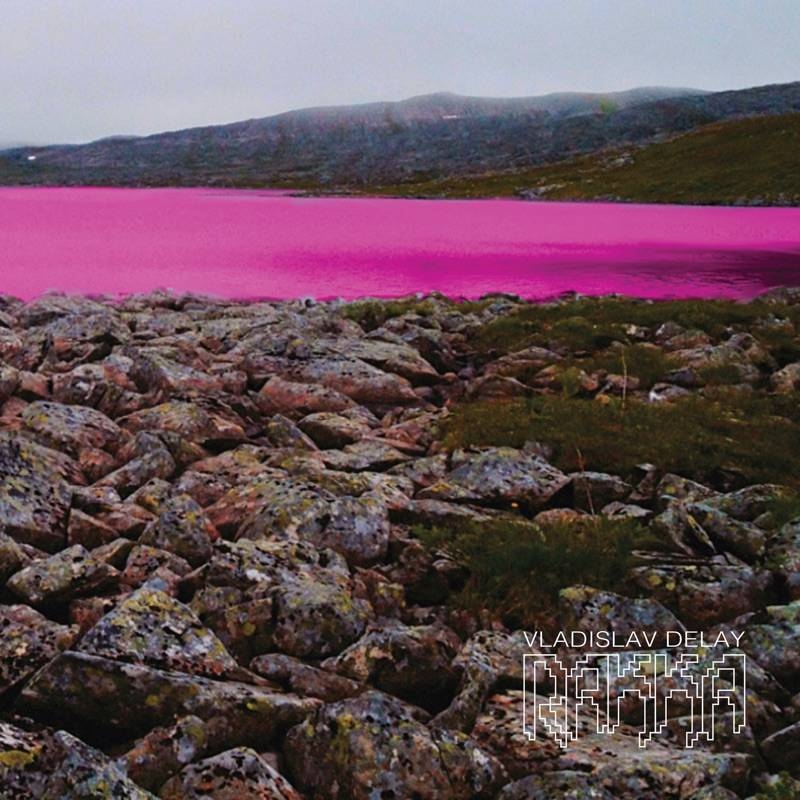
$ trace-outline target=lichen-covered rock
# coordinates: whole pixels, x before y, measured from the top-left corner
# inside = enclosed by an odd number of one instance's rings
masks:
[[[94,485],[101,487],[110,487],[116,489],[122,496],[126,496],[143,486],[154,478],[165,479],[171,478],[175,473],[177,466],[172,454],[160,439],[149,434],[138,434],[134,441],[139,440],[142,454],[133,458],[118,469],[106,475]]]
[[[659,305],[599,300],[632,315],[613,322],[612,346],[588,310],[595,301],[559,298],[541,308],[501,295],[463,306],[436,295],[390,302],[239,302],[163,291],[121,299],[48,296],[29,303],[0,295],[0,602],[0,703],[10,747],[0,738],[0,795],[25,798],[185,796],[345,798],[553,798],[716,800],[797,790],[788,774],[779,781],[764,770],[793,769],[800,700],[797,603],[800,598],[800,534],[794,514],[796,475],[744,457],[754,437],[727,446],[718,438],[738,420],[744,431],[765,428],[764,447],[776,447],[774,427],[790,417],[794,365],[780,368],[796,343],[795,292],[784,291],[738,312],[688,305],[679,325],[665,318],[655,325]],[[578,712],[579,736],[566,750],[543,728],[532,742],[523,728],[523,654],[533,650],[523,635],[503,628],[519,614],[570,630],[663,636],[666,630],[744,631],[740,647],[749,657],[717,687],[747,701],[747,727],[733,734],[729,710],[716,710],[713,741],[681,748],[693,720],[685,688],[725,650],[707,646],[681,674],[658,676],[656,702],[671,696],[665,723],[643,750],[636,735],[644,717],[633,676],[612,674],[599,659],[590,668],[619,704],[621,724],[611,732],[596,733],[597,716],[568,698],[564,707]],[[487,559],[496,560],[493,533],[507,523],[521,538],[542,528],[580,533],[599,511],[603,529],[632,518],[642,530],[627,570],[591,590],[573,576],[559,603],[535,591],[531,606],[512,582],[513,603],[496,600],[469,571],[472,556],[434,547],[419,527],[487,535]],[[636,415],[689,412],[704,452],[681,454],[652,441],[651,459],[622,474],[602,454],[585,452],[592,471],[564,474],[552,465],[578,464],[585,449],[544,426],[519,449],[495,446],[452,450],[454,441],[499,444],[490,437],[507,412],[535,413],[542,405],[584,402]],[[673,360],[654,386],[640,371],[639,354],[654,366]],[[606,373],[623,346],[633,347],[628,374]],[[526,419],[500,435],[522,441]],[[73,735],[120,757],[113,764]],[[527,567],[534,588],[547,560]],[[723,444],[717,464],[708,462],[710,448]],[[295,789],[279,782],[285,763]],[[512,353],[523,336],[537,343]],[[46,731],[47,723],[62,725],[72,733]]]
[[[773,392],[783,395],[788,395],[793,393],[800,388],[800,361],[787,365],[781,369],[773,373],[770,378],[770,387]]]
[[[622,500],[630,494],[633,487],[617,476],[596,472],[584,471],[570,474],[572,485],[574,507],[581,510],[594,512],[612,502]]]
[[[756,484],[751,486],[747,486],[735,491],[704,500],[703,505],[712,507],[735,519],[747,522],[755,521],[764,514],[777,502],[791,498],[793,493],[789,487],[775,484]]]
[[[686,506],[687,513],[707,532],[710,539],[717,544],[719,549],[733,554],[749,563],[753,563],[762,557],[764,553],[766,538],[766,533],[754,524],[739,520],[703,503],[692,503]]]
[[[772,734],[763,740],[760,745],[764,757],[772,768],[778,770],[784,770],[800,775],[800,722],[796,722]]]
[[[256,657],[250,664],[250,668],[256,673],[282,686],[286,690],[302,696],[318,697],[326,702],[334,702],[357,694],[364,690],[364,686],[355,681],[337,674],[331,671],[317,668],[284,654],[271,653]]]
[[[209,568],[208,583],[213,586],[228,586],[243,590],[248,601],[268,597],[274,603],[271,620],[271,638],[276,648],[290,655],[301,657],[321,657],[337,653],[361,635],[371,614],[370,604],[353,596],[349,571],[343,558],[331,550],[320,550],[306,543],[254,541],[244,539],[233,543],[219,542]]]
[[[119,423],[126,429],[132,432],[147,431],[167,431],[175,433],[188,441],[202,444],[218,442],[232,442],[241,441],[246,438],[241,426],[210,413],[199,404],[182,401],[169,401],[154,407],[142,410],[122,418]]]
[[[187,561],[173,553],[150,546],[137,544],[133,547],[126,560],[124,568],[120,575],[120,584],[129,589],[135,589],[146,583],[153,584],[158,581],[164,587],[174,587],[182,577],[191,572],[191,567]]]
[[[751,756],[739,753],[714,753],[707,750],[685,748],[673,741],[661,739],[651,741],[646,748],[640,748],[635,730],[621,725],[612,733],[597,733],[597,714],[579,711],[580,734],[564,751],[542,730],[537,731],[537,740],[530,740],[522,727],[525,714],[522,692],[509,692],[490,698],[485,711],[479,717],[472,735],[480,747],[500,760],[517,783],[506,788],[500,798],[527,798],[529,790],[533,798],[563,796],[542,794],[542,790],[604,790],[615,800],[682,800],[704,786],[719,785],[733,789],[739,796],[743,793],[753,761]],[[594,797],[591,793],[583,795],[579,792],[575,798]],[[572,773],[558,777],[562,770]],[[584,779],[577,779],[576,770]],[[606,794],[597,795],[605,800]]]
[[[163,786],[160,793],[161,800],[199,800],[210,797],[220,800],[242,800],[247,797],[256,800],[303,800],[290,783],[250,748],[235,748],[184,767],[180,774],[174,777]]]
[[[71,500],[71,492],[65,477],[64,462],[57,453],[14,434],[0,433],[0,527],[18,541],[28,543],[50,552],[59,550],[65,543],[67,518]]]
[[[322,657],[337,653],[361,634],[371,615],[371,609],[366,601],[354,598],[348,587],[316,580],[295,580],[275,593],[275,624],[273,636],[275,646],[283,652],[299,657]]]
[[[86,800],[154,800],[154,796],[131,781],[121,769],[101,752],[89,746],[66,731],[48,732],[29,732],[0,721],[0,791],[7,800],[26,800],[30,798],[42,798]]]
[[[483,630],[477,633],[466,642],[452,663],[452,667],[461,672],[461,677],[458,692],[448,707],[438,714],[433,722],[439,726],[469,733],[491,692],[498,688],[522,687],[523,680],[523,662],[521,654],[532,651],[521,632],[509,633]]]
[[[282,413],[297,416],[320,412],[337,413],[356,406],[356,402],[346,395],[330,387],[306,382],[288,381],[278,376],[272,376],[260,390],[257,400],[260,409],[266,414]]]
[[[608,791],[596,780],[582,772],[565,770],[526,777],[505,786],[497,800],[552,800],[557,797],[561,800],[618,800],[615,796]]]
[[[765,561],[766,565],[780,576],[791,600],[800,600],[800,517],[787,523],[775,534],[768,540]]]
[[[309,540],[321,537],[330,516],[330,508],[336,497],[312,482],[282,476],[261,481],[259,488],[259,505],[252,513],[244,517],[237,538],[252,539],[278,539]]]
[[[771,673],[793,691],[800,690],[800,601],[794,601],[786,606],[769,606],[746,626],[741,645],[742,649],[761,666]]]
[[[99,738],[108,733],[140,735],[155,727],[170,724],[176,716],[194,715],[204,720],[219,718],[224,725],[225,746],[252,745],[262,747],[291,726],[300,722],[319,705],[319,701],[280,694],[240,682],[211,680],[203,677],[122,662],[67,650],[42,669],[24,689],[16,702],[16,709],[45,720],[65,720]]]
[[[337,449],[358,441],[371,433],[371,427],[363,420],[350,418],[341,414],[329,412],[317,412],[303,417],[298,424],[301,430],[305,433],[322,449]]]
[[[35,561],[8,580],[7,586],[16,595],[33,607],[46,607],[58,603],[62,603],[85,594],[100,592],[115,585],[120,577],[117,570],[95,557],[81,545],[74,545],[48,558]]]
[[[190,609],[162,591],[145,587],[131,594],[98,622],[81,640],[78,648],[81,652],[127,662],[144,664],[158,668],[214,677],[234,675],[239,671],[236,663],[216,636],[204,626]]]
[[[478,453],[463,453],[454,458],[455,468],[442,480],[419,492],[418,498],[473,503],[480,505],[515,504],[533,509],[539,508],[569,483],[569,478],[538,456],[523,451],[510,448],[488,448]]]
[[[409,460],[409,456],[387,443],[377,439],[360,439],[352,444],[347,445],[341,450],[332,450],[324,451],[322,458],[325,464],[333,469],[358,472],[363,471],[380,471]]]
[[[91,448],[102,450],[121,445],[123,438],[123,433],[119,426],[104,414],[94,409],[80,406],[41,401],[28,404],[21,417],[27,429],[33,433],[41,443],[49,447],[61,449],[76,455],[81,451]]]
[[[683,631],[683,626],[673,613],[658,602],[649,598],[628,598],[612,592],[599,590],[585,586],[572,586],[562,590],[559,595],[559,605],[560,619],[563,629],[594,633],[606,631],[625,639],[633,633],[655,635],[654,647],[666,646],[666,631]]]
[[[357,358],[340,358],[330,357],[298,361],[290,366],[283,372],[282,377],[307,383],[315,383],[349,397],[358,403],[371,407],[384,407],[416,403],[418,399],[409,382],[404,378],[377,368]]]
[[[700,483],[672,473],[668,473],[661,478],[655,489],[655,496],[660,504],[662,511],[671,501],[682,501],[686,503],[695,502],[700,502],[717,497],[719,493]]]
[[[30,560],[19,545],[10,537],[0,530],[0,587],[4,586],[8,578],[23,568]]]
[[[156,348],[130,348],[123,353],[130,356],[134,362],[131,374],[137,385],[147,389],[156,388],[168,393],[184,396],[201,396],[222,391],[225,387],[221,377],[169,358],[173,352]]]
[[[728,557],[715,556],[709,559],[682,559],[676,556],[671,558],[659,557],[652,564],[636,567],[631,571],[632,578],[638,587],[670,610],[687,626],[704,630],[717,623],[733,619],[754,610],[763,604],[770,579],[768,574],[757,572],[749,566]]]
[[[88,549],[99,547],[109,543],[118,538],[118,532],[112,527],[100,520],[75,508],[70,511],[67,532],[67,541],[69,545],[81,545]]]
[[[34,610],[24,605],[0,606],[0,695],[10,688],[23,681],[60,652],[70,647],[77,637],[77,629],[52,622]]]
[[[504,777],[502,769],[497,762],[463,735],[445,731],[439,738],[425,727],[418,710],[386,695],[374,691],[323,707],[314,717],[290,731],[285,744],[284,752],[292,781],[311,800],[370,800],[377,796],[431,800],[479,799],[493,797],[502,784]]]
[[[281,414],[275,414],[267,424],[265,432],[272,445],[279,448],[302,450],[313,452],[317,450],[317,446],[312,439],[308,436],[291,420]]]
[[[435,382],[439,377],[436,371],[416,350],[401,342],[382,341],[374,338],[345,338],[341,343],[320,341],[316,344],[317,349],[328,350],[359,359],[367,363],[409,380],[414,385]]]
[[[460,674],[451,664],[460,647],[460,640],[451,630],[432,626],[405,626],[400,624],[369,631],[359,640],[342,652],[336,659],[325,662],[324,666],[360,683],[367,684],[429,710],[440,710],[451,701]]]
[[[198,566],[208,561],[212,553],[212,543],[218,537],[218,533],[198,503],[187,495],[178,495],[166,499],[159,509],[158,517],[146,527],[139,540],[141,544],[154,546],[175,554],[185,559],[193,566]]]
[[[186,765],[201,758],[214,743],[212,727],[198,717],[188,716],[180,718],[171,726],[154,728],[143,737],[135,742],[132,748],[117,759],[119,764],[136,784],[152,792],[158,792],[168,779],[179,772]]]
[[[386,505],[377,495],[366,493],[358,497],[341,497],[334,500],[329,509],[329,520],[323,532],[311,535],[311,540],[322,546],[329,547],[344,556],[350,564],[362,565],[369,564],[386,556],[388,549],[390,533],[389,515]]]

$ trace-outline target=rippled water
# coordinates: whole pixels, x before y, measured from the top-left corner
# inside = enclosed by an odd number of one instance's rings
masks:
[[[490,291],[512,292],[527,297],[545,297],[568,289],[590,294],[616,292],[649,297],[688,296],[750,297],[773,285],[800,285],[800,209],[731,208],[522,202],[511,200],[438,201],[359,198],[296,198],[279,192],[179,189],[5,188],[0,190],[0,292],[28,298],[49,289],[118,294],[164,287],[232,297],[327,297],[391,296],[436,290],[455,296],[475,297]]]

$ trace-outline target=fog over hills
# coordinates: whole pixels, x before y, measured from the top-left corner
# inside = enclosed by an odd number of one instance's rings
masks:
[[[0,153],[0,183],[37,184],[292,186],[303,188],[363,187],[447,175],[465,175],[500,169],[522,169],[612,147],[658,140],[708,123],[743,116],[800,111],[800,82],[715,93],[689,89],[650,87],[605,94],[563,93],[521,98],[482,98],[440,93],[400,101],[302,109],[264,118],[137,137],[117,136],[82,145],[18,148]]]

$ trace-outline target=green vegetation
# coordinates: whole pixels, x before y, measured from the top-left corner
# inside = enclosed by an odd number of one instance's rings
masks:
[[[479,351],[486,353],[493,351],[508,352],[531,345],[561,345],[572,352],[606,347],[614,341],[629,342],[631,326],[656,328],[668,319],[688,330],[696,329],[716,339],[730,329],[748,331],[764,339],[765,343],[784,347],[791,356],[797,346],[795,329],[800,322],[800,307],[757,301],[743,303],[727,300],[680,300],[651,302],[629,298],[580,298],[572,302],[527,305],[512,314],[498,318],[481,328],[470,343]],[[788,326],[764,328],[763,336],[759,326],[761,320],[779,317],[787,320]]]
[[[781,202],[800,204],[800,113],[733,120],[712,124],[663,142],[647,145],[641,148],[599,153],[532,169],[445,178],[379,187],[377,193],[406,196],[427,195],[453,197],[513,196],[533,189],[542,199],[565,200],[586,200],[611,197],[640,202],[660,202],[696,204],[726,204],[759,198],[766,204]]]
[[[800,446],[800,408],[793,397],[764,396],[720,386],[701,396],[692,396],[670,404],[651,404],[606,398],[605,402],[564,396],[538,396],[528,399],[466,403],[456,407],[446,423],[445,443],[449,448],[487,445],[519,447],[531,439],[555,447],[554,463],[565,470],[589,469],[628,476],[637,464],[648,462],[658,464],[660,468],[715,485],[722,471],[739,476],[744,483],[773,482],[800,488],[800,474],[797,469]]]
[[[368,332],[381,326],[389,319],[411,313],[427,316],[433,314],[434,308],[430,301],[407,298],[392,301],[374,300],[357,301],[347,305],[343,312],[344,316],[356,322]]]
[[[609,348],[601,353],[589,358],[576,360],[573,364],[588,373],[602,371],[638,378],[641,388],[650,388],[676,366],[674,360],[657,347],[645,344],[634,344],[632,345],[620,345]]]
[[[479,312],[492,302],[491,298],[477,301],[455,301],[437,296],[432,296],[421,299],[414,297],[391,300],[372,299],[352,302],[347,305],[342,312],[344,316],[358,323],[367,333],[381,326],[390,319],[407,314],[416,314],[422,316],[432,316],[436,310],[436,304],[446,303],[462,314]]]
[[[446,551],[464,563],[469,575],[463,588],[449,598],[454,606],[475,612],[488,608],[512,628],[522,627],[548,629],[553,628],[559,591],[567,586],[584,583],[597,588],[619,590],[633,558],[633,551],[646,542],[644,529],[636,521],[591,517],[578,524],[574,521],[555,523],[544,528],[522,520],[504,519],[478,525],[459,525],[453,528],[416,526],[413,533],[429,547]]]

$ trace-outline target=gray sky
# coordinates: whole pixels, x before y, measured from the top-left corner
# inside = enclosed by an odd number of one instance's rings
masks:
[[[615,90],[641,85],[669,85],[721,89],[800,80],[800,0],[0,0],[0,143],[82,141],[117,133],[144,133],[257,117],[304,106],[395,99],[436,91],[495,96],[531,95],[566,90]]]

